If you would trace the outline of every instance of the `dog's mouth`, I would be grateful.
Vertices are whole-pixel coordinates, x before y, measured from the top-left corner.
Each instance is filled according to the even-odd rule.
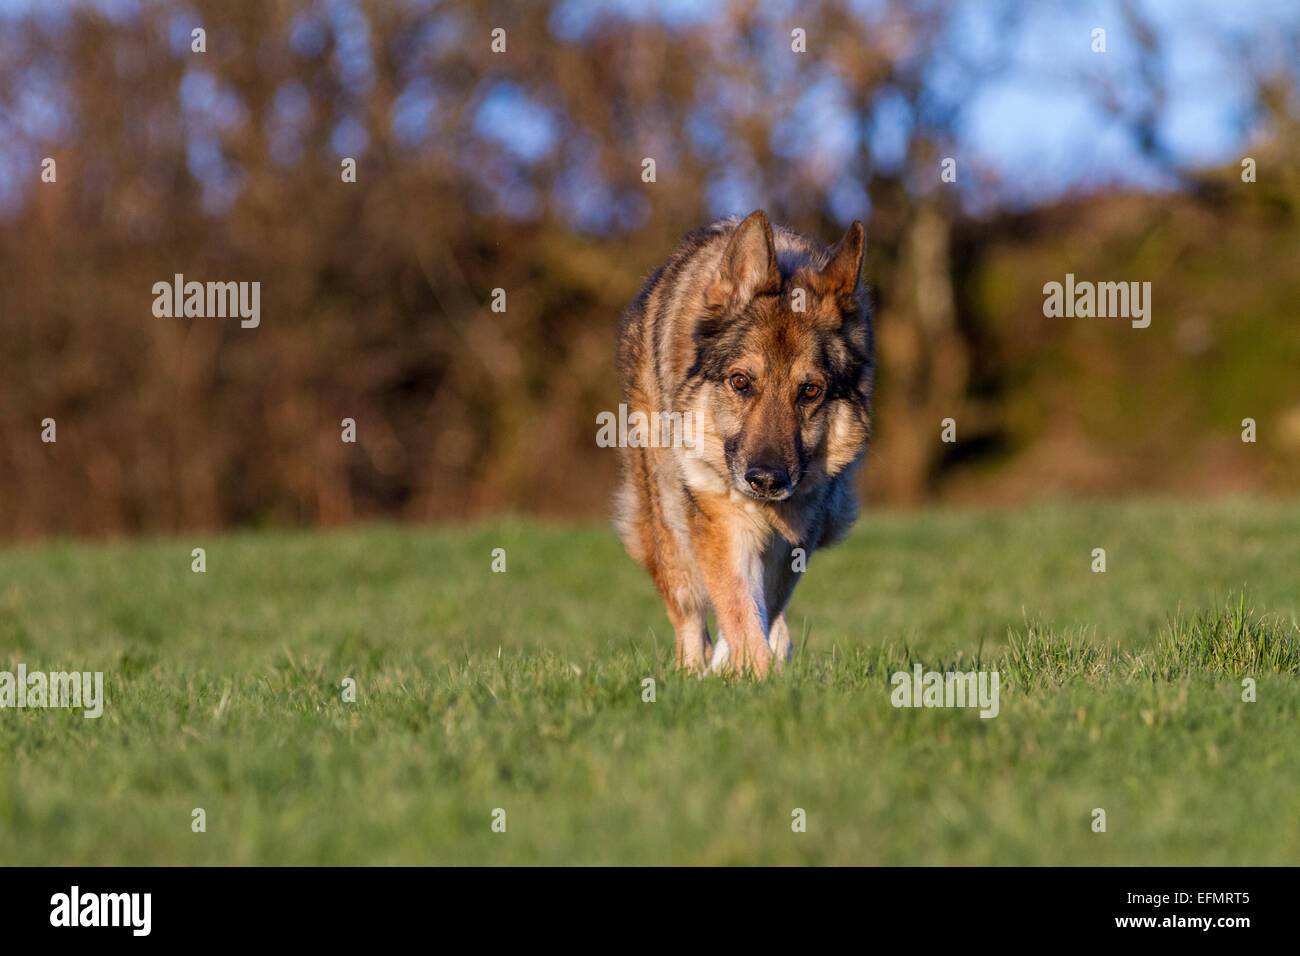
[[[786,500],[793,494],[793,489],[787,489],[780,492],[770,493],[761,493],[745,487],[741,487],[741,492],[751,499],[766,503],[774,503]]]

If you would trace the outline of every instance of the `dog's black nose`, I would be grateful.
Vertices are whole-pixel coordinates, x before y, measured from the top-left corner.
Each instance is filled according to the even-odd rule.
[[[790,486],[789,472],[785,467],[760,464],[751,466],[745,473],[745,481],[756,492],[767,495],[775,494],[785,490]]]

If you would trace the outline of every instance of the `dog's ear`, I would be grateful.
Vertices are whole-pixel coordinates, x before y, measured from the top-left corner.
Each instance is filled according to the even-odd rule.
[[[864,230],[861,222],[854,220],[845,235],[830,251],[828,262],[813,278],[814,292],[819,294],[833,296],[841,307],[850,308],[855,304],[863,256]]]
[[[734,308],[742,306],[759,294],[779,292],[780,286],[780,275],[776,260],[771,224],[763,211],[759,210],[752,213],[738,226],[722,256],[718,269],[705,292],[705,303],[712,308]]]

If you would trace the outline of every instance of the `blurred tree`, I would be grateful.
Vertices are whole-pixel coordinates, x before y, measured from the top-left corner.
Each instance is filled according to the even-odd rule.
[[[618,403],[612,346],[619,312],[683,233],[719,215],[762,209],[794,227],[831,241],[856,217],[868,222],[868,275],[879,312],[878,436],[868,487],[879,501],[918,502],[955,463],[938,441],[939,419],[953,416],[969,445],[1018,427],[988,382],[1015,384],[1025,373],[1007,339],[1021,317],[985,308],[979,281],[1017,221],[976,223],[962,210],[997,185],[961,153],[960,138],[974,94],[1010,69],[1023,15],[1013,3],[881,2],[631,6],[564,0],[535,3],[197,2],[41,5],[0,15],[0,534],[125,533],[265,522],[334,524],[382,514],[428,520],[505,509],[578,514],[600,506],[618,463],[594,442],[596,413]],[[1116,108],[1114,122],[1166,164],[1157,125],[1164,105],[1159,35],[1140,6],[1123,8],[1142,53],[1141,96],[1079,77],[1080,88]],[[154,319],[151,287],[180,273],[193,280],[262,282],[262,324],[250,331],[227,319]],[[1256,74],[1259,111],[1270,118],[1271,175],[1289,182],[1294,210],[1297,172],[1278,158],[1295,145],[1294,23],[1269,31],[1281,55]],[[959,157],[956,186],[939,182],[943,157]],[[58,420],[58,443],[39,442],[41,420]],[[341,419],[356,419],[357,444],[340,441]],[[56,159],[57,181],[40,182],[42,158]],[[191,30],[206,29],[206,53],[191,51]],[[493,52],[493,29],[506,29],[506,52]],[[506,311],[491,310],[495,289],[505,290]],[[655,182],[642,181],[645,159],[655,160]]]

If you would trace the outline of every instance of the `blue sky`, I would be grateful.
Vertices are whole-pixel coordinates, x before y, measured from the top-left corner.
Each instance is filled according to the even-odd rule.
[[[1149,164],[1124,130],[1103,109],[1100,91],[1110,87],[1123,109],[1137,106],[1143,55],[1116,2],[1030,3],[1009,30],[998,30],[981,2],[953,2],[949,28],[955,53],[999,67],[996,78],[971,90],[962,107],[954,151],[971,206],[1024,205],[1110,183],[1154,189],[1166,184],[1162,170]],[[1162,52],[1168,100],[1159,109],[1158,135],[1178,165],[1190,167],[1236,161],[1254,134],[1249,113],[1250,91],[1240,53],[1292,72],[1300,4],[1294,0],[1144,0],[1139,6],[1152,19]],[[777,154],[820,171],[837,217],[854,218],[864,201],[861,185],[834,174],[861,145],[839,78],[824,74],[808,83],[797,112],[806,122],[777,124],[773,145]],[[521,165],[536,163],[565,148],[559,119],[515,83],[489,79],[477,91],[472,131]],[[221,124],[238,121],[238,109],[199,67],[182,86],[191,171],[201,179],[214,212],[239,192],[240,178],[221,161],[217,135]],[[689,0],[645,4],[634,0],[563,0],[551,15],[549,42],[577,43],[594,28],[652,16],[674,31],[706,28],[725,5]],[[22,140],[56,140],[67,132],[55,75],[36,74],[21,81],[16,113],[7,119],[20,137],[0,146],[0,211],[13,202],[35,156]],[[334,34],[339,74],[359,94],[373,82],[368,27],[357,0],[319,0],[293,30],[289,46],[300,55],[323,48],[326,28]],[[716,214],[761,204],[741,158],[724,155],[726,144],[710,142],[711,121],[702,113],[681,138],[702,155],[717,154],[721,171],[707,191]],[[415,147],[436,138],[436,112],[443,107],[436,76],[411,76],[392,114],[398,142]],[[886,106],[874,116],[869,148],[876,168],[891,173],[900,168],[908,113]],[[296,160],[295,128],[306,108],[301,90],[279,90],[269,135],[277,162]],[[331,145],[338,155],[363,155],[368,145],[364,128],[344,105],[336,107]],[[31,15],[56,32],[68,6],[49,0],[0,0],[0,21]],[[760,6],[777,42],[798,18],[798,3],[776,0]],[[426,38],[430,48],[465,41],[452,21],[436,19],[439,3],[401,0],[436,13]],[[174,52],[183,56],[194,15],[185,4],[176,4],[169,37]],[[117,21],[130,22],[142,0],[86,0]],[[583,183],[597,196],[601,188],[581,168],[580,157],[557,188],[579,197]],[[508,209],[531,216],[541,208],[537,197],[507,182]],[[569,202],[576,215],[599,217],[580,225],[600,229],[610,197],[595,203]],[[848,0],[851,9],[869,25],[880,18],[885,0]],[[928,79],[939,88],[962,83],[962,74],[938,61]],[[746,94],[717,80],[718,103],[742,99]],[[1091,30],[1105,28],[1107,52],[1091,51]]]

